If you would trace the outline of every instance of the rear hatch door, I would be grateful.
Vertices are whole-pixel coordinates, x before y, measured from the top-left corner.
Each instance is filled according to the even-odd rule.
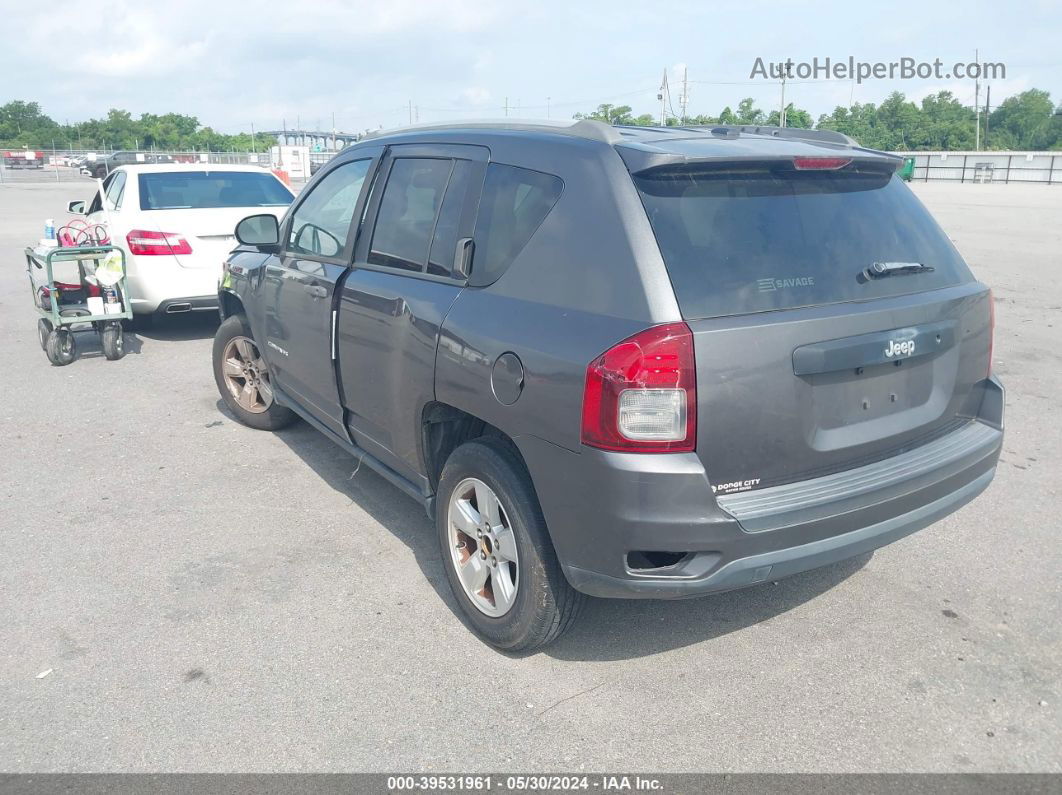
[[[837,157],[802,168],[792,159],[657,167],[634,175],[685,319],[694,334],[698,384],[698,451],[717,494],[744,491],[815,477],[884,459],[953,430],[978,412],[978,382],[986,377],[990,340],[990,297],[986,288],[975,281],[957,251],[914,195],[892,172],[891,162]]]
[[[264,170],[228,170],[221,168],[209,170],[144,171],[138,174],[140,211],[147,228],[185,238],[192,253],[175,253],[181,267],[220,269],[221,263],[236,244],[234,232],[237,223],[248,215],[267,213],[282,217],[293,198],[291,192],[270,173]]]

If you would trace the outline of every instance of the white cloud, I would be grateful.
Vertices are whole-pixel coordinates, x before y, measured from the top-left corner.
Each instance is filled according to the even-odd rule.
[[[474,105],[482,105],[487,103],[491,98],[491,94],[489,90],[481,86],[471,86],[461,90],[460,97],[463,102]]]

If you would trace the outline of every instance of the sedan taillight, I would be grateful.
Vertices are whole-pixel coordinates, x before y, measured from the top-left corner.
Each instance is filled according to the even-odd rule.
[[[126,237],[130,254],[137,255],[184,255],[192,253],[191,246],[183,236],[178,233],[136,229],[129,232]]]
[[[583,404],[581,437],[584,444],[602,449],[633,452],[686,452],[695,450],[696,432],[696,377],[692,333],[686,324],[679,322],[649,328],[619,343],[595,359],[587,368]]]

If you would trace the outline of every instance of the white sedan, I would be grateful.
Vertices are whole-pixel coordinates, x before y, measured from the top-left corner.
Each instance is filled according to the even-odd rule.
[[[234,227],[245,216],[270,212],[280,219],[295,196],[273,173],[257,166],[225,166],[169,164],[124,165],[109,173],[88,205],[83,201],[69,202],[69,212],[84,216],[91,230],[105,231],[112,244],[125,250],[130,297],[133,312],[140,317],[217,309],[217,289],[223,261],[235,246]]]

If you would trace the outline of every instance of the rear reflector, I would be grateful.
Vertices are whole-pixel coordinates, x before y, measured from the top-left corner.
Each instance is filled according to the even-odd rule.
[[[798,170],[836,170],[848,165],[852,162],[851,158],[833,157],[794,157],[793,161],[794,167]]]
[[[137,255],[184,255],[193,253],[191,247],[187,240],[178,233],[136,229],[129,232],[126,237],[130,254]]]
[[[994,300],[994,294],[990,288],[988,295],[989,309],[989,336],[988,357],[986,377],[992,376],[992,364],[994,349],[995,315]]]
[[[692,334],[686,324],[679,322],[649,328],[617,344],[588,365],[585,384],[581,435],[582,443],[601,449],[636,452],[686,452],[694,450],[696,435],[696,380]]]

